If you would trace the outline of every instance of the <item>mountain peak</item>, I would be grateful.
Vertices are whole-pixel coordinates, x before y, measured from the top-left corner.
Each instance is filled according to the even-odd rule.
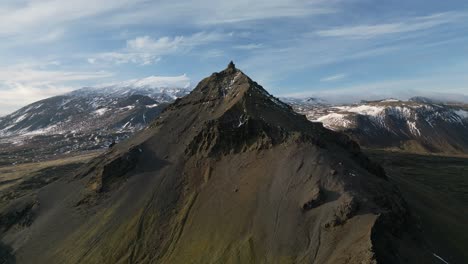
[[[207,102],[216,101],[220,101],[239,99],[254,83],[251,79],[240,70],[235,67],[233,62],[230,62],[227,68],[219,72],[215,72],[210,76],[202,80],[194,89],[190,96],[183,98],[183,101]]]
[[[232,62],[234,61],[230,61],[230,62],[227,67],[227,69],[231,69],[235,70],[236,68],[234,63]]]
[[[182,99],[180,104],[185,104],[189,102],[196,103],[205,103],[211,105],[215,104],[220,106],[224,105],[220,108],[226,110],[235,105],[236,103],[241,102],[242,107],[244,108],[248,105],[269,105],[282,111],[287,111],[294,115],[295,114],[290,107],[270,94],[260,85],[253,80],[243,72],[235,67],[233,62],[230,62],[227,68],[219,72],[215,72],[210,76],[204,79],[198,84],[190,95]]]

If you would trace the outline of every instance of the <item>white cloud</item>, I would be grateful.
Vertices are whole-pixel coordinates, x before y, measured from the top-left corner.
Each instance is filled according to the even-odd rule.
[[[93,80],[106,78],[113,75],[108,72],[101,72],[57,71],[40,69],[40,66],[29,64],[13,65],[7,68],[0,68],[0,96],[1,100],[0,109],[0,115],[10,112],[32,102],[52,96],[68,92],[76,88],[71,82]],[[48,65],[55,65],[60,62],[54,61],[45,63]]]
[[[331,1],[319,0],[258,0],[253,2],[249,0],[223,1],[201,0],[197,1],[183,0],[178,1],[166,0],[153,1],[143,0],[69,0],[65,1],[59,0],[3,0],[0,4],[0,36],[27,36],[40,34],[53,36],[59,30],[65,30],[74,25],[81,23],[94,28],[113,28],[124,25],[169,25],[175,23],[184,23],[194,25],[218,25],[222,23],[235,23],[268,19],[301,17],[336,12],[335,4],[338,0]]]
[[[265,46],[262,44],[250,43],[252,44],[238,45],[234,46],[234,49],[245,50],[252,50],[262,48]]]
[[[145,52],[103,52],[105,53],[94,54],[92,58],[87,58],[88,63],[92,64],[103,63],[123,64],[130,63],[145,65],[152,64],[157,62],[161,59],[158,55]]]
[[[169,53],[174,51],[181,43],[184,39],[181,35],[173,38],[167,37],[162,37],[158,39],[154,39],[149,36],[143,36],[139,37],[127,41],[127,46],[130,50],[143,51],[150,52],[151,51],[159,53]]]
[[[18,69],[0,69],[0,82],[14,82],[36,84],[51,84],[60,82],[75,81],[104,78],[112,76],[112,74],[108,72],[85,72],[63,71],[41,70],[26,68]]]
[[[135,38],[136,39],[127,40],[127,49],[131,51],[146,52],[161,54],[167,54],[172,53],[180,49],[189,49],[194,47],[212,43],[225,40],[233,35],[232,33],[203,32],[202,32],[198,32],[188,36],[180,36],[170,37],[166,36],[156,39],[149,36],[143,36]]]
[[[313,15],[333,13],[336,12],[333,1],[313,0],[306,1],[304,0],[260,0],[256,1],[244,0],[240,0],[236,1],[220,1],[216,3],[207,4],[203,7],[213,11],[210,16],[202,15],[197,18],[198,22],[204,24],[235,23],[256,20],[278,18],[282,18],[303,17]],[[206,3],[211,1],[203,1]]]
[[[94,87],[101,88],[116,85],[126,87],[124,86],[141,87],[149,86],[154,87],[160,87],[167,88],[165,87],[176,88],[184,88],[186,89],[190,87],[191,81],[189,77],[185,74],[177,76],[150,76],[145,78],[139,79],[134,79],[125,81],[109,83],[99,85]]]
[[[55,0],[26,0],[19,3],[15,0],[7,0],[0,5],[0,35],[6,35],[17,34],[37,30],[48,29],[63,26],[65,23],[96,15],[130,6],[143,1],[123,0],[102,0],[98,1],[90,0],[69,0],[65,1]]]
[[[198,0],[199,1],[181,0],[176,2],[167,0],[163,0],[151,3],[150,2],[125,12],[119,12],[110,17],[106,22],[110,25],[120,25],[143,24],[168,24],[181,21],[202,26],[206,26],[233,23],[241,23],[268,19],[287,18],[301,18],[303,17],[337,12],[337,0],[260,0],[254,1],[248,0],[226,1]]]
[[[377,39],[349,39],[346,41],[339,41],[335,38],[327,38],[319,37],[315,34],[310,34],[306,33],[296,38],[290,40],[286,40],[280,45],[275,44],[258,50],[253,54],[238,62],[247,71],[252,72],[252,77],[264,84],[276,90],[282,89],[282,87],[278,87],[277,83],[288,79],[291,73],[296,73],[303,72],[307,69],[309,71],[319,67],[326,67],[330,65],[336,65],[342,62],[347,62],[355,64],[361,68],[368,67],[359,61],[369,58],[381,58],[382,64],[389,58],[388,56],[400,57],[408,51],[413,50],[425,54],[430,58],[432,50],[426,47],[434,42],[440,41],[433,35],[428,34],[422,37],[412,33],[410,37],[395,41],[395,35],[391,38]],[[275,67],[265,67],[265,65],[274,65]],[[352,80],[354,79],[348,76]]]
[[[39,43],[45,43],[54,42],[62,38],[65,33],[64,29],[57,28],[59,29],[55,29],[37,37],[37,38],[31,40],[31,41]]]
[[[194,48],[219,42],[228,40],[234,34],[230,33],[206,32],[198,32],[188,36],[177,36],[173,37],[165,36],[156,39],[146,35],[127,40],[126,44],[126,48],[118,51],[99,53],[90,58],[87,59],[89,63],[94,64],[98,62],[109,62],[119,64],[128,63],[132,63],[144,65],[151,64],[157,62],[165,55],[186,53]]]
[[[0,105],[0,116],[5,115],[12,112],[17,109],[26,105],[42,99],[61,94],[71,91],[73,88],[69,86],[54,85],[50,85],[32,86],[28,84],[17,82],[0,82],[0,98],[2,98],[2,102]]]
[[[399,22],[379,24],[367,25],[350,26],[338,27],[324,30],[320,30],[316,32],[319,36],[326,37],[364,38],[371,38],[384,35],[402,33],[425,30],[450,23],[454,23],[460,20],[460,18],[467,16],[464,14],[453,12],[446,12],[448,13],[431,14],[433,15],[412,18]]]
[[[337,75],[333,75],[325,77],[319,80],[322,82],[332,82],[341,80],[347,77],[347,75],[345,74],[335,74]]]

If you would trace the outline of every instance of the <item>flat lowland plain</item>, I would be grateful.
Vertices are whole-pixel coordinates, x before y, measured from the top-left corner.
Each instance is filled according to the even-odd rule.
[[[376,150],[365,150],[367,155],[383,165],[391,181],[397,184],[410,207],[414,217],[421,227],[424,238],[433,252],[450,263],[468,263],[468,252],[466,248],[468,244],[468,158],[459,156],[455,157],[433,155],[411,154],[406,153]]]
[[[55,179],[60,178],[65,173],[73,173],[73,170],[79,166],[89,161],[101,153],[100,151],[95,151],[93,152],[82,153],[76,155],[63,157],[51,160],[13,165],[0,166],[0,192],[4,192],[13,187],[23,183],[23,184],[35,178],[44,181],[44,185],[51,182]],[[43,186],[34,186],[38,188]]]

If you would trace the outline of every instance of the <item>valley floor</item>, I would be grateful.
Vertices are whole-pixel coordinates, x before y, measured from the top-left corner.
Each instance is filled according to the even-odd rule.
[[[468,263],[468,253],[465,248],[468,243],[468,216],[466,208],[468,207],[468,157],[455,157],[413,154],[376,150],[365,150],[367,155],[384,166],[390,179],[398,186],[411,209],[414,217],[419,224],[430,249],[434,253],[434,257],[440,259],[441,263]],[[79,166],[97,156],[101,152],[93,152],[65,158],[41,162],[0,167],[0,195],[1,199],[0,214],[10,201],[34,192],[60,177],[65,173],[71,173]],[[0,251],[6,249],[2,246]]]
[[[0,216],[5,215],[4,209],[14,200],[25,196],[34,194],[43,187],[67,175],[75,172],[77,168],[94,158],[102,152],[99,151],[94,151],[73,155],[69,155],[54,159],[45,161],[20,164],[14,165],[0,166]]]
[[[366,154],[383,165],[390,179],[398,186],[409,205],[414,216],[422,229],[424,238],[429,244],[430,249],[438,258],[442,258],[441,263],[468,263],[468,253],[465,248],[468,243],[468,214],[467,210],[468,206],[468,157],[457,157],[411,154],[406,153],[375,150],[366,150]]]
[[[54,171],[55,168],[57,173],[61,173],[58,169],[67,165],[78,165],[89,161],[101,153],[101,151],[92,151],[71,155],[62,155],[61,157],[44,161],[34,162],[12,165],[6,165],[0,166],[0,192],[28,179],[29,178],[42,171],[47,171],[45,170]],[[2,164],[2,160],[0,158],[0,164]]]

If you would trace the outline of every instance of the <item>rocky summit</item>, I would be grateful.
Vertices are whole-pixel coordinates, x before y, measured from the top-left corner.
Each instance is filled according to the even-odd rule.
[[[190,94],[174,102],[148,127],[124,142],[118,143],[92,162],[48,185],[33,195],[14,200],[2,217],[3,254],[19,263],[27,263],[33,259],[37,263],[431,263],[434,259],[419,238],[406,205],[397,188],[386,179],[385,171],[362,154],[357,144],[342,134],[326,129],[319,123],[312,123],[273,96],[231,63],[227,68],[202,80]]]

